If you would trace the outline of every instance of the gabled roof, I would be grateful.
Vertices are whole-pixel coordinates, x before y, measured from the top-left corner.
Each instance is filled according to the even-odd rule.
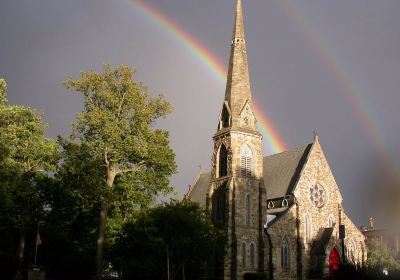
[[[312,146],[312,144],[310,144],[296,149],[265,157],[263,160],[263,175],[268,199],[273,199],[283,197],[292,193],[295,187]]]
[[[263,162],[264,183],[266,188],[268,200],[284,197],[292,193],[295,187],[312,146],[310,143],[309,145],[270,156],[264,157]],[[206,199],[208,187],[211,179],[211,172],[207,173],[201,173],[192,187],[186,195],[191,201],[199,203],[201,207],[205,209],[206,205]]]
[[[198,178],[194,184],[190,189],[186,196],[193,202],[199,203],[200,207],[203,209],[207,208],[206,207],[206,201],[208,186],[211,179],[211,173],[210,172],[206,173],[201,173]]]

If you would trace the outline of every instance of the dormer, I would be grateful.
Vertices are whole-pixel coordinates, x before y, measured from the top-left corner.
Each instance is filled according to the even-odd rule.
[[[244,106],[243,106],[241,111],[240,114],[240,126],[243,128],[251,129],[255,129],[256,125],[256,118],[251,108],[249,100],[248,102],[247,100]]]
[[[231,126],[231,112],[229,107],[228,102],[225,101],[222,108],[219,118],[219,121],[218,130],[220,130],[224,128],[227,128]]]

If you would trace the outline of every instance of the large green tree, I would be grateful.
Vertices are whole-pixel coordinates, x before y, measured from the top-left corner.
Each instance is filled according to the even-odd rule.
[[[18,257],[21,263],[24,257],[25,239],[25,235],[28,229],[38,222],[43,216],[43,207],[45,203],[40,186],[40,181],[47,175],[46,171],[55,169],[58,158],[58,145],[54,140],[46,137],[45,132],[46,126],[43,121],[43,115],[30,107],[11,105],[7,104],[6,92],[7,88],[4,80],[0,80],[0,175],[1,222],[6,227],[18,230],[20,236],[19,240]]]
[[[208,216],[198,205],[187,201],[171,201],[170,203],[143,211],[139,215],[134,221],[127,223],[121,233],[114,251],[114,261],[122,273],[123,279],[165,279],[169,272],[171,279],[203,279],[206,267],[211,271],[216,259],[224,255],[225,243],[223,231],[213,225]],[[208,279],[212,279],[212,275],[208,275]]]
[[[87,147],[90,158],[98,163],[98,169],[102,171],[105,189],[112,189],[118,180],[123,185],[128,193],[132,184],[146,192],[150,192],[154,195],[170,190],[169,177],[176,171],[175,156],[169,145],[168,132],[161,129],[154,129],[154,125],[157,119],[164,117],[171,112],[171,105],[161,96],[153,97],[147,93],[147,89],[143,84],[135,82],[133,78],[135,71],[123,65],[115,67],[104,65],[102,73],[91,71],[80,73],[80,79],[76,80],[71,78],[64,82],[65,88],[80,92],[84,99],[84,110],[77,115],[77,119],[73,126],[73,133],[72,138],[78,139],[80,144]],[[117,203],[111,196],[102,196],[97,245],[97,278],[101,280],[103,261],[103,250],[107,216],[109,208]]]

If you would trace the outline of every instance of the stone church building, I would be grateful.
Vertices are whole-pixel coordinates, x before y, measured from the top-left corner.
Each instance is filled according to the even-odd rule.
[[[347,216],[342,205],[342,197],[316,134],[311,144],[263,158],[262,151],[262,136],[255,125],[257,121],[252,109],[251,94],[241,0],[238,0],[234,28],[225,96],[217,122],[218,126],[217,131],[213,136],[214,148],[211,161],[211,172],[200,174],[186,196],[191,200],[200,204],[209,214],[214,223],[220,226],[225,230],[227,241],[226,257],[217,264],[217,279],[242,279],[245,273],[265,272],[274,279],[304,279],[325,276],[337,269],[344,260],[359,264],[366,260],[366,249],[363,235]]]

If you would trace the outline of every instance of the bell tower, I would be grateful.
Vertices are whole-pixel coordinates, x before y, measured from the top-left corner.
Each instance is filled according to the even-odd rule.
[[[263,159],[261,149],[262,136],[259,132],[256,125],[257,121],[252,109],[251,91],[249,76],[246,44],[243,20],[242,1],[237,0],[236,14],[232,39],[228,74],[225,95],[218,121],[217,131],[213,137],[214,150],[212,158],[211,180],[208,188],[207,199],[207,209],[214,223],[225,230],[227,241],[227,250],[224,259],[219,262],[218,267],[219,275],[218,279],[243,279],[243,274],[247,272],[255,272],[264,271],[263,221],[267,221],[264,213],[266,197],[263,179]]]

